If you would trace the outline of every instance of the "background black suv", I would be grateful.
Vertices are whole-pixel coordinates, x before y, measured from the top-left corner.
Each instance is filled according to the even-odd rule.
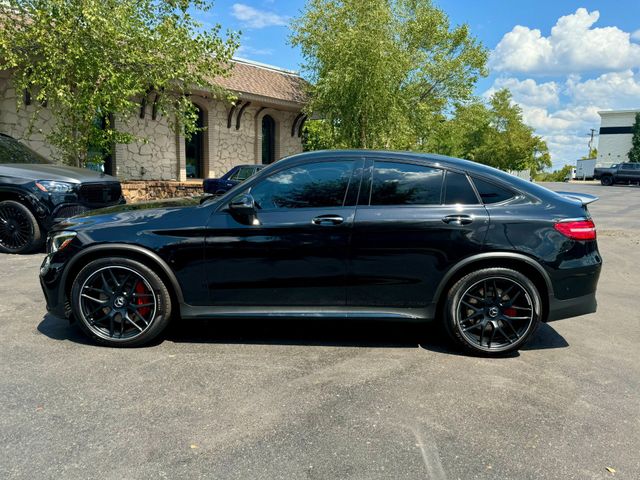
[[[94,209],[124,203],[120,184],[116,178],[92,170],[63,166],[52,165],[48,160],[7,135],[0,134],[0,252],[9,253],[27,253],[41,247],[51,226],[61,220]]]

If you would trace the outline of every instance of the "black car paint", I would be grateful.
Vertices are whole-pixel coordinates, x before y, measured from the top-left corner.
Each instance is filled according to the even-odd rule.
[[[79,232],[68,248],[50,255],[43,266],[41,280],[49,309],[57,315],[69,315],[65,306],[70,283],[82,264],[97,256],[120,254],[148,260],[174,285],[182,318],[252,316],[384,317],[434,319],[439,302],[444,298],[450,281],[460,272],[477,265],[510,265],[531,272],[537,279],[547,307],[547,321],[596,311],[595,292],[602,261],[595,241],[570,240],[552,227],[559,220],[590,217],[582,203],[483,165],[447,157],[396,152],[327,151],[299,155],[277,162],[221,197],[200,203],[190,200],[165,203],[130,205],[76,217],[55,228]],[[357,163],[358,187],[341,208],[291,210],[268,215],[259,214],[259,226],[237,220],[227,209],[231,199],[277,171],[313,160],[331,161],[337,159],[352,159]],[[385,207],[363,206],[358,199],[368,195],[367,170],[374,159],[430,165],[490,181],[516,192],[514,198],[503,203],[467,206],[453,205]],[[314,225],[311,220],[317,216],[338,213],[346,220],[336,228]],[[443,223],[443,218],[452,215],[469,215],[474,221],[469,224]]]
[[[64,212],[76,212],[113,205],[126,203],[120,193],[115,201],[106,201],[90,202],[82,199],[81,188],[88,186],[96,186],[115,189],[120,192],[120,183],[117,178],[87,169],[41,163],[45,160],[35,154],[11,137],[2,134],[2,143],[0,148],[4,148],[4,143],[9,143],[13,149],[1,158],[7,158],[18,149],[23,158],[34,155],[34,163],[0,163],[0,200],[15,200],[29,208],[36,218],[41,227],[47,230],[54,224],[69,216]],[[36,186],[36,181],[53,181],[69,183],[73,185],[72,191],[65,193],[54,193],[44,192]]]

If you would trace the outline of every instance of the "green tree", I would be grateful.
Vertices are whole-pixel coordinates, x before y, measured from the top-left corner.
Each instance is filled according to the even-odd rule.
[[[521,107],[513,103],[511,94],[506,88],[493,93],[487,104],[480,100],[457,106],[452,117],[440,123],[424,146],[426,150],[464,158],[505,170],[523,170],[528,169],[535,173],[542,170],[546,166],[551,166],[551,160],[546,143],[542,138],[534,134],[534,130],[523,122]]]
[[[81,165],[86,161],[89,149],[105,149],[114,143],[129,143],[140,139],[115,127],[112,117],[125,120],[140,111],[141,103],[154,102],[156,111],[167,118],[176,130],[184,130],[188,137],[196,131],[196,112],[188,97],[192,88],[200,87],[221,98],[229,94],[214,84],[215,77],[228,73],[231,57],[237,47],[237,34],[230,32],[223,39],[218,25],[206,30],[190,13],[209,9],[211,4],[202,0],[6,0],[0,3],[0,70],[11,70],[15,90],[30,92],[35,105],[47,104],[57,121],[47,140],[57,147],[65,163]]]
[[[580,158],[584,160],[587,159],[596,159],[598,155],[598,149],[596,148],[591,148],[590,147],[588,156],[584,156]]]
[[[551,172],[541,172],[537,173],[534,177],[536,181],[547,182],[559,182],[563,181],[570,175],[573,168],[571,165],[565,165],[562,169]]]
[[[477,79],[486,74],[487,50],[470,34],[467,25],[451,28],[448,17],[428,0],[309,0],[301,16],[292,22],[291,44],[300,47],[304,58],[303,69],[310,81],[310,101],[308,109],[319,114],[325,121],[326,136],[335,147],[362,148],[412,148],[424,142],[442,112],[452,105],[470,98]]]
[[[640,162],[640,113],[636,113],[635,120],[633,127],[632,147],[628,154],[629,162]]]

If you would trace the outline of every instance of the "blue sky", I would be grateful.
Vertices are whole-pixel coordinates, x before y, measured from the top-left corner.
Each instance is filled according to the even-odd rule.
[[[452,24],[468,23],[472,31],[491,51],[490,76],[477,84],[476,95],[487,96],[496,88],[509,87],[523,109],[525,121],[544,137],[550,148],[555,169],[587,153],[587,135],[590,129],[599,127],[598,109],[640,109],[640,0],[581,1],[559,0],[540,0],[533,2],[498,0],[471,1],[463,0],[435,0],[435,4],[448,13]],[[300,70],[300,53],[288,45],[288,21],[300,13],[305,0],[218,0],[211,11],[199,17],[206,24],[220,23],[225,28],[242,31],[241,47],[237,56],[275,65],[292,70]]]

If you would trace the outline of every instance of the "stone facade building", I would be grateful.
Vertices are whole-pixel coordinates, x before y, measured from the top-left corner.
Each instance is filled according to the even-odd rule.
[[[105,162],[105,171],[115,175],[124,181],[136,180],[157,181],[184,181],[220,176],[237,164],[268,163],[302,151],[301,132],[306,117],[301,113],[304,103],[303,81],[296,73],[258,63],[236,59],[230,76],[219,80],[219,84],[231,91],[238,97],[234,105],[213,98],[205,92],[195,91],[191,97],[199,112],[199,124],[205,129],[187,141],[183,136],[175,133],[170,127],[167,119],[155,114],[151,105],[141,105],[140,114],[125,121],[115,118],[116,128],[128,131],[141,138],[147,138],[147,142],[115,145]],[[16,112],[16,95],[25,95],[13,89],[10,75],[0,73],[0,131],[20,140],[38,152],[50,158],[56,158],[56,153],[45,138],[55,120],[47,109],[43,108],[37,118],[32,118],[35,108],[32,104]]]

